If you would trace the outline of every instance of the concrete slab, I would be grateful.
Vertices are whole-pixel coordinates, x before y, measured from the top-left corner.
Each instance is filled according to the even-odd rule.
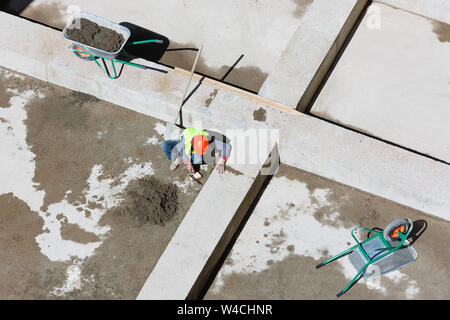
[[[186,170],[170,171],[168,162],[159,147],[165,126],[163,122],[77,92],[72,91],[0,68],[0,205],[0,275],[0,299],[134,299],[202,187],[186,180]],[[156,203],[161,200],[161,192],[171,199],[170,210],[149,209],[149,202]],[[203,172],[206,180],[212,167]]]
[[[449,25],[384,5],[376,4],[380,9],[380,28],[370,28],[368,20],[374,18],[367,14],[313,106],[311,112],[316,115],[348,126],[444,161],[450,163],[450,121],[450,88],[449,83],[450,57],[450,44],[448,36]]]
[[[261,174],[262,162],[250,165],[232,165],[223,175],[213,172],[200,193],[147,280],[137,298],[139,300],[173,300],[198,299],[209,278],[230,241],[256,197],[263,183],[270,176]],[[229,163],[235,162],[231,157]]]
[[[368,2],[364,0],[336,1],[314,1],[305,15],[302,23],[298,28],[278,61],[276,66],[267,78],[259,92],[261,96],[274,100],[302,111],[306,108],[331,65],[338,52],[358,17]],[[327,23],[320,23],[325,19]]]
[[[427,17],[436,20],[449,24],[450,24],[450,2],[446,0],[377,0],[373,2],[389,5],[393,7],[401,9]]]
[[[346,256],[319,269],[314,269],[317,264],[355,244],[349,233],[354,226],[361,226],[369,228],[377,227],[382,228],[395,219],[407,217],[413,220],[415,227],[412,233],[413,246],[418,253],[418,260],[412,264],[387,275],[371,280],[359,280],[341,299],[356,299],[360,300],[375,299],[397,300],[406,299],[449,299],[449,269],[446,262],[450,257],[449,252],[438,245],[449,241],[449,222],[435,218],[386,200],[282,164],[277,174],[272,178],[220,270],[205,299],[335,299],[337,295],[357,273]],[[359,239],[365,239],[365,232]]]
[[[282,162],[429,213],[448,219],[450,181],[450,170],[449,166],[306,115],[298,112],[288,107],[261,101],[260,97],[245,95],[222,86],[220,87],[204,82],[198,88],[183,108],[184,126],[198,126],[199,122],[203,127],[225,133],[231,129],[272,129],[279,130],[280,142],[279,147]],[[17,41],[12,42],[5,38],[0,39],[4,54],[0,60],[0,65],[20,70],[24,67],[19,63],[23,57],[34,57],[36,62],[44,69],[52,70],[44,80],[51,81],[95,95],[99,98],[166,121],[173,121],[188,78],[182,73],[171,71],[167,75],[134,69],[126,69],[118,80],[112,81],[102,75],[95,65],[78,60],[65,50],[65,44],[59,32],[8,15],[0,12],[0,23],[16,25],[15,34],[19,38],[40,28],[47,30],[46,39],[52,42],[52,46],[38,51],[29,49],[43,41],[37,38],[28,43]],[[191,88],[196,88],[200,82],[196,80],[191,83]]]
[[[76,7],[116,22],[128,21],[166,36],[171,40],[170,48],[193,48],[205,45],[198,66],[199,72],[221,79],[242,54],[244,57],[226,79],[231,83],[257,92],[268,75],[274,68],[281,54],[299,25],[302,24],[302,17],[308,10],[313,0],[286,0],[274,2],[269,0],[234,0],[230,1],[210,0],[191,1],[179,0],[164,2],[153,0],[134,0],[132,5],[120,0],[109,1],[107,5],[100,1],[78,0],[35,0],[20,15],[60,28],[64,26],[69,13]],[[165,54],[160,62],[190,70],[196,53],[191,51],[173,51]],[[327,22],[327,16],[323,22]]]

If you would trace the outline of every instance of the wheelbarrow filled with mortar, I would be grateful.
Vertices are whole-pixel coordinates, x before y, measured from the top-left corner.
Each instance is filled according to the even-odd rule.
[[[148,69],[166,73],[167,71],[140,64],[129,62],[133,57],[128,54],[126,49],[132,46],[147,44],[151,43],[157,46],[163,46],[164,48],[158,48],[159,51],[164,51],[168,45],[168,40],[164,41],[161,39],[150,39],[135,41],[130,41],[131,31],[125,26],[83,11],[73,15],[63,30],[63,37],[67,40],[71,42],[70,50],[79,58],[90,61],[94,61],[101,70],[111,79],[115,79],[119,77],[124,65],[128,65],[142,69]],[[113,72],[111,75],[105,60],[110,61]],[[115,63],[123,64],[118,74]],[[102,60],[103,66],[99,63],[98,59]]]
[[[345,255],[349,254],[349,260],[356,270],[357,274],[343,290],[337,294],[337,298],[346,293],[361,276],[365,278],[371,278],[385,274],[403,267],[417,260],[417,252],[410,244],[407,239],[413,228],[413,222],[409,219],[399,219],[392,222],[382,231],[357,227],[351,230],[351,235],[358,244],[317,265],[317,269]],[[358,228],[369,232],[368,237],[372,232],[374,235],[361,242],[355,237],[354,233]]]

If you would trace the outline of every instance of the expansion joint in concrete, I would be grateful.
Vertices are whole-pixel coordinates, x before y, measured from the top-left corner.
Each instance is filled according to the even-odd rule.
[[[304,93],[296,106],[296,110],[303,113],[309,113],[320,92],[346,48],[356,30],[359,26],[368,9],[372,2],[372,0],[358,0],[357,4],[354,7],[339,33],[319,67]]]

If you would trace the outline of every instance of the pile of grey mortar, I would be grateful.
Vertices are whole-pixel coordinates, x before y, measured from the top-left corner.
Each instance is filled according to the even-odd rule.
[[[76,27],[67,29],[67,36],[72,40],[104,51],[113,53],[118,51],[122,45],[125,39],[122,34],[108,28],[100,26],[94,22],[91,21],[84,18],[80,18],[79,24],[75,24]]]

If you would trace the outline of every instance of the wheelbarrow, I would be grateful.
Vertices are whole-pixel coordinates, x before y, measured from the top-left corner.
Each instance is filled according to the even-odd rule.
[[[127,27],[89,13],[82,11],[72,16],[62,32],[64,38],[72,43],[69,49],[79,58],[90,61],[94,61],[99,68],[111,79],[115,79],[119,77],[124,65],[128,65],[142,69],[148,69],[160,72],[167,73],[167,71],[131,62],[125,60],[131,60],[131,56],[126,52],[125,48],[132,46],[151,43],[162,45],[164,41],[159,39],[152,39],[129,42],[131,31]],[[108,28],[122,35],[124,40],[120,48],[115,52],[108,52],[70,39],[67,34],[67,30],[73,25],[75,20],[83,18],[94,22],[100,26]],[[113,74],[110,73],[105,60],[110,61],[113,70]],[[118,74],[115,63],[122,64],[122,66]],[[103,66],[97,61],[99,58],[103,61]]]
[[[365,278],[371,278],[385,274],[403,267],[417,260],[417,253],[409,243],[407,239],[413,228],[413,222],[409,219],[399,219],[392,222],[383,230],[368,229],[361,227],[352,228],[351,235],[357,244],[354,246],[317,265],[316,269],[322,267],[331,262],[349,254],[349,259],[351,263],[355,268],[357,272],[356,276],[352,279],[344,289],[337,294],[337,298],[341,296],[351,288],[361,276]],[[360,243],[353,233],[359,229],[368,231],[368,238]],[[373,236],[369,237],[372,232]]]

